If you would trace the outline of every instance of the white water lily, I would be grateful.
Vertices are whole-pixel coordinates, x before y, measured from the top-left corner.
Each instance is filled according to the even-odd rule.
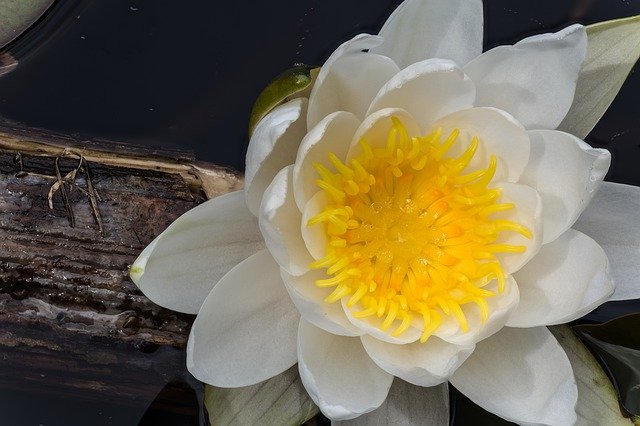
[[[453,385],[479,405],[503,418],[522,424],[570,424],[575,422],[576,384],[568,359],[546,326],[579,318],[607,300],[640,297],[633,273],[640,258],[640,228],[634,218],[640,204],[640,189],[608,182],[598,191],[610,163],[610,154],[556,129],[570,109],[587,44],[584,27],[576,24],[556,33],[539,35],[482,53],[482,3],[478,0],[407,0],[391,15],[378,36],[359,35],[340,46],[322,66],[309,99],[297,98],[274,109],[256,126],[247,155],[245,190],[210,200],[182,216],[144,250],[132,268],[132,279],[151,300],[170,309],[198,314],[189,338],[187,368],[201,381],[225,388],[256,384],[298,364],[304,386],[326,416],[334,420],[352,419],[367,413],[365,422],[392,418],[399,423],[442,421],[442,390],[419,388]]]

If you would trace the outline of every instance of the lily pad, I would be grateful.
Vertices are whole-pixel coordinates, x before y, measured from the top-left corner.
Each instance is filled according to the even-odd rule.
[[[5,46],[17,37],[41,17],[44,12],[50,7],[54,0],[0,0],[0,29],[0,48]]]
[[[307,393],[301,381],[296,365],[281,374],[256,385],[238,388],[222,388],[206,385],[204,403],[211,425],[241,425],[258,424],[299,425],[314,417],[319,411]]]
[[[578,325],[573,328],[585,343],[595,354],[608,372],[619,395],[623,406],[630,413],[636,416],[640,416],[640,332],[640,314],[632,314],[597,325]]]
[[[297,64],[296,66],[285,71],[268,84],[259,95],[254,104],[251,112],[249,124],[249,135],[251,135],[258,122],[266,115],[277,106],[289,100],[299,97],[308,96],[318,72],[319,68],[301,64]]]

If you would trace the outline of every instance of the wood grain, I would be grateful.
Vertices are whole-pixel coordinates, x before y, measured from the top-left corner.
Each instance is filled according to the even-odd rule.
[[[136,147],[107,141],[80,141],[71,137],[6,125],[0,126],[0,358],[0,387],[41,393],[54,392],[81,398],[100,398],[119,403],[148,405],[163,386],[177,378],[196,386],[184,368],[184,349],[193,317],[160,308],[142,295],[128,277],[128,268],[143,248],[178,216],[206,199],[242,187],[241,178],[232,171],[204,164],[196,164],[189,153]]]

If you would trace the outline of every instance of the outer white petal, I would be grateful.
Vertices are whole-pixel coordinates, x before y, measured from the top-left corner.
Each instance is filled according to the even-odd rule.
[[[250,139],[246,157],[246,165],[244,186],[247,204],[252,213],[257,216],[263,193],[277,172],[287,165],[292,164],[295,160],[296,153],[301,141],[307,130],[306,124],[307,106],[308,102],[306,98],[297,98],[277,107],[264,117],[257,125]]]
[[[476,105],[497,107],[510,113],[528,129],[555,129],[561,122],[571,106],[574,96],[577,78],[586,54],[587,38],[585,29],[580,25],[574,25],[556,33],[544,34],[526,38],[512,46],[500,46],[484,53],[464,67],[465,72],[475,83],[477,90]]]
[[[415,386],[396,378],[393,382],[386,400],[378,409],[352,420],[331,423],[332,425],[355,426],[418,426],[422,425],[441,426],[449,426],[449,393],[447,384],[425,388]]]
[[[390,344],[366,335],[361,337],[362,343],[368,354],[379,367],[391,374],[417,386],[433,386],[447,381],[453,373],[469,356],[473,352],[474,346],[460,346],[448,343],[436,337],[432,337],[425,343],[416,342],[404,345]]]
[[[379,368],[367,355],[358,338],[339,336],[328,333],[301,318],[298,339],[298,363],[302,382],[313,400],[327,417],[333,420],[348,420],[373,410],[382,404],[387,396],[394,377]]]
[[[145,249],[131,267],[131,277],[144,294],[155,303],[173,310],[193,314],[197,313],[202,303],[219,279],[238,263],[264,247],[257,220],[246,207],[243,191],[236,191],[207,201],[185,213],[177,219]]]
[[[619,300],[640,298],[640,281],[638,277],[638,265],[640,265],[640,220],[638,219],[640,210],[640,187],[604,182],[592,201],[575,224],[574,228],[581,231],[590,236],[600,244],[609,258],[613,278],[616,288],[611,300]]]
[[[325,118],[307,133],[298,150],[293,173],[295,201],[302,212],[308,200],[317,192],[318,188],[314,181],[320,177],[312,164],[316,163],[323,164],[332,169],[327,155],[331,152],[344,161],[352,138],[361,122],[350,112],[335,112]]]
[[[531,142],[531,158],[519,182],[537,189],[543,201],[543,244],[552,241],[572,226],[596,192],[610,165],[611,155],[607,150],[593,148],[574,136],[564,132],[549,130],[529,131]]]
[[[475,99],[475,88],[473,83],[457,66],[454,62],[442,59],[428,59],[409,66],[401,71],[388,81],[380,90],[372,102],[367,115],[384,108],[402,108],[409,112],[414,118],[420,127],[424,129],[435,120],[456,111],[472,107]]]
[[[478,107],[455,112],[444,117],[431,124],[426,134],[441,127],[445,139],[455,128],[460,131],[458,139],[446,155],[451,157],[459,156],[467,149],[473,137],[478,137],[480,143],[476,152],[467,169],[469,171],[485,168],[489,165],[491,154],[497,157],[498,165],[493,180],[498,181],[517,182],[530,159],[530,143],[529,138],[523,126],[506,112],[494,108]]]
[[[384,38],[384,42],[378,47],[372,49],[373,52],[388,56],[395,60],[402,68],[427,58],[440,58],[451,59],[462,66],[482,52],[483,30],[483,11],[482,0],[406,0],[393,12],[380,31],[380,35]]]
[[[609,264],[603,249],[593,240],[584,234],[570,229],[551,243],[543,245],[539,253],[515,275],[520,291],[520,303],[507,324],[514,327],[529,327],[565,323],[583,316],[608,299],[615,287],[609,275]]]
[[[416,342],[420,337],[422,333],[422,322],[417,321],[413,324],[404,332],[398,336],[392,336],[391,333],[401,324],[400,320],[395,320],[386,332],[380,329],[385,317],[380,318],[375,315],[363,318],[357,318],[352,314],[363,309],[358,304],[352,307],[347,307],[348,298],[342,298],[342,307],[350,322],[358,328],[374,338],[378,339],[384,342],[403,345],[409,343]]]
[[[460,368],[455,372],[450,381],[454,386],[481,407],[506,419],[524,425],[570,425],[576,422],[575,405],[577,401],[577,389],[575,379],[567,356],[551,333],[544,327],[525,329],[517,329],[506,327],[490,338],[478,344],[474,352]]]
[[[467,304],[463,305],[462,309],[470,329],[466,333],[459,327],[459,323],[453,314],[444,316],[442,326],[433,333],[435,335],[452,344],[469,346],[487,338],[500,330],[507,322],[509,318],[518,305],[519,301],[519,287],[513,278],[509,276],[506,281],[505,288],[502,294],[498,293],[496,281],[488,285],[484,288],[493,292],[497,295],[486,300],[489,306],[489,316],[483,325],[479,308],[473,304]]]
[[[368,53],[358,52],[345,55],[338,59],[329,66],[324,66],[328,71],[325,79],[312,94],[310,100],[307,121],[310,126],[317,124],[326,116],[336,111],[346,111],[351,112],[362,120],[372,100],[382,86],[399,71],[398,66],[389,57]]]
[[[491,218],[510,220],[526,227],[532,232],[533,237],[528,239],[515,232],[501,232],[495,244],[521,245],[526,247],[525,253],[497,253],[496,255],[508,274],[518,270],[537,254],[542,244],[543,237],[542,218],[543,205],[539,194],[532,188],[525,185],[509,183],[496,183],[497,187],[502,189],[502,196],[499,203],[514,203],[516,208],[504,212],[493,214]]]
[[[302,220],[302,215],[294,201],[292,176],[294,167],[290,165],[281,170],[267,189],[260,208],[259,225],[268,249],[280,266],[293,275],[301,275],[308,271],[308,266],[313,260],[306,247],[302,238],[300,224]]]
[[[397,108],[387,108],[377,111],[368,116],[361,124],[353,136],[347,156],[348,161],[360,154],[361,150],[360,141],[364,139],[372,148],[385,147],[387,143],[389,132],[393,126],[392,117],[398,118],[403,124],[407,132],[409,137],[417,136],[421,136],[421,132],[420,128],[411,115],[407,111]]]
[[[329,78],[333,66],[336,61],[341,58],[353,55],[362,55],[364,50],[369,50],[382,43],[382,37],[366,34],[359,34],[341,45],[330,55],[321,68],[314,83],[310,96],[311,103],[316,104],[315,98],[318,97],[318,92],[323,92],[325,81]],[[325,117],[313,112],[313,117],[308,114],[307,121],[307,128],[311,129]]]
[[[292,300],[300,312],[303,318],[318,327],[330,333],[339,335],[350,336],[358,336],[364,333],[348,321],[340,303],[328,303],[323,300],[331,294],[332,289],[325,288],[321,288],[315,285],[316,280],[326,278],[324,271],[318,270],[310,271],[304,275],[300,276],[293,276],[281,269],[282,278]]]
[[[279,267],[268,252],[263,250],[245,260],[223,277],[205,301],[192,327],[187,350],[187,367],[194,376],[203,382],[222,387],[236,387],[252,385],[281,373],[296,363],[296,341],[299,313],[289,298],[281,280]]]

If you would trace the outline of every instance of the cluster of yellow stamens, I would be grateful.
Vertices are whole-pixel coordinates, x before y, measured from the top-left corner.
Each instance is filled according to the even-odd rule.
[[[307,226],[323,226],[328,237],[325,257],[312,263],[311,269],[326,268],[327,278],[316,281],[319,287],[334,287],[333,292],[325,299],[329,304],[343,299],[355,318],[379,317],[379,328],[393,336],[400,336],[417,320],[423,322],[421,341],[425,341],[441,324],[443,315],[454,315],[463,331],[468,331],[468,323],[462,308],[465,304],[475,304],[480,311],[483,321],[489,317],[488,299],[496,294],[483,287],[496,279],[498,292],[502,292],[505,285],[505,273],[495,254],[523,252],[526,247],[496,243],[499,233],[510,230],[531,239],[531,233],[526,227],[511,221],[491,218],[492,214],[515,208],[512,203],[499,203],[501,189],[489,187],[498,162],[493,156],[486,169],[464,172],[477,150],[479,141],[475,136],[461,155],[454,157],[446,156],[460,135],[456,129],[442,141],[442,130],[438,129],[425,137],[409,137],[403,124],[395,116],[385,148],[373,148],[364,140],[360,141],[361,153],[346,164],[332,153],[327,154],[335,171],[319,164],[314,165],[320,176],[316,183],[326,194],[329,201],[322,212],[309,220]]]

